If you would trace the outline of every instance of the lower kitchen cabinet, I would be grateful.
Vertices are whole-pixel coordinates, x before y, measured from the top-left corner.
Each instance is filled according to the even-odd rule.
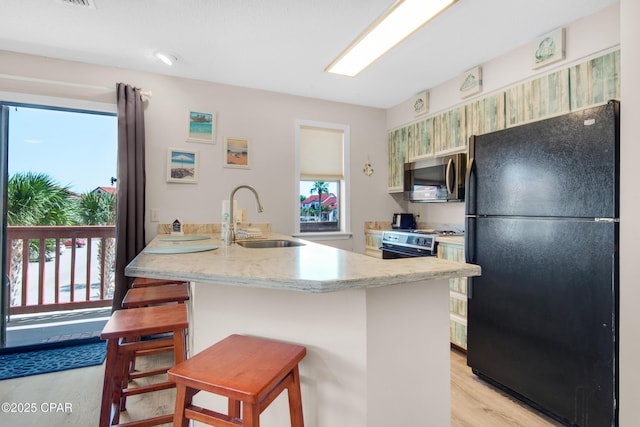
[[[381,246],[382,232],[381,230],[365,230],[365,254],[373,257],[382,258],[382,252],[380,249]]]
[[[450,340],[453,345],[461,349],[466,351],[467,345],[467,278],[453,278],[449,280],[450,288]],[[464,248],[462,244],[453,244],[440,242],[438,245],[438,257],[457,262],[465,262],[464,252]]]

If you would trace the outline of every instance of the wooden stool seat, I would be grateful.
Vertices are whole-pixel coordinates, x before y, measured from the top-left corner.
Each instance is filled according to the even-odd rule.
[[[185,336],[188,325],[186,304],[172,304],[120,310],[113,313],[101,333],[101,338],[107,341],[107,351],[99,426],[104,427],[119,423],[119,415],[127,396],[167,389],[175,387],[175,383],[168,381],[137,387],[129,387],[129,364],[138,352],[171,347],[174,353],[174,363],[181,363],[186,357]],[[127,423],[127,425],[151,426],[171,422],[173,414]],[[156,375],[167,372],[168,368],[150,371],[147,375]],[[160,338],[141,340],[140,337],[159,336]],[[172,334],[168,338],[161,334]]]
[[[187,426],[190,419],[216,426],[232,426],[255,427],[259,426],[259,416],[284,389],[288,390],[291,427],[304,427],[298,364],[306,355],[305,347],[266,339],[239,335],[231,335],[183,362],[171,368],[168,372],[168,378],[177,384],[176,406],[174,417],[174,426]],[[191,405],[192,398],[200,390],[223,396],[228,398],[228,415]]]
[[[171,303],[183,303],[189,299],[188,285],[181,284],[175,285],[154,286],[134,288],[128,290],[123,300],[122,305],[123,308],[131,308]]]
[[[136,277],[132,284],[132,288],[147,287],[183,284],[187,284],[188,282],[178,280],[156,279],[140,277]]]

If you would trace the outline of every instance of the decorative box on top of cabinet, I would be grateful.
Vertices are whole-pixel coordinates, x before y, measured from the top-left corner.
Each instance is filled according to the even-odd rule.
[[[450,288],[450,338],[451,344],[460,349],[466,351],[467,345],[467,278],[453,278],[449,280]],[[459,244],[439,242],[438,247],[438,257],[457,262],[465,262],[463,241]]]

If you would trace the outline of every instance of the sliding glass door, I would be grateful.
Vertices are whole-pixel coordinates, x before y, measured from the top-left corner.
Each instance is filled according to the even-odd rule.
[[[67,344],[72,340],[96,340],[110,312],[114,278],[115,252],[115,216],[117,152],[117,119],[116,114],[36,105],[0,103],[2,110],[1,124],[0,183],[3,189],[1,230],[3,291],[2,302],[1,348]]]

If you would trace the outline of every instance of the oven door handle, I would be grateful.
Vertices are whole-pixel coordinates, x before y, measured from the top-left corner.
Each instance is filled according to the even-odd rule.
[[[395,247],[391,248],[392,247],[387,247],[383,246],[379,248],[382,250],[383,254],[386,252],[403,255],[411,257],[433,256],[434,254],[427,251],[419,252],[417,252],[409,250],[404,250],[400,248]]]

